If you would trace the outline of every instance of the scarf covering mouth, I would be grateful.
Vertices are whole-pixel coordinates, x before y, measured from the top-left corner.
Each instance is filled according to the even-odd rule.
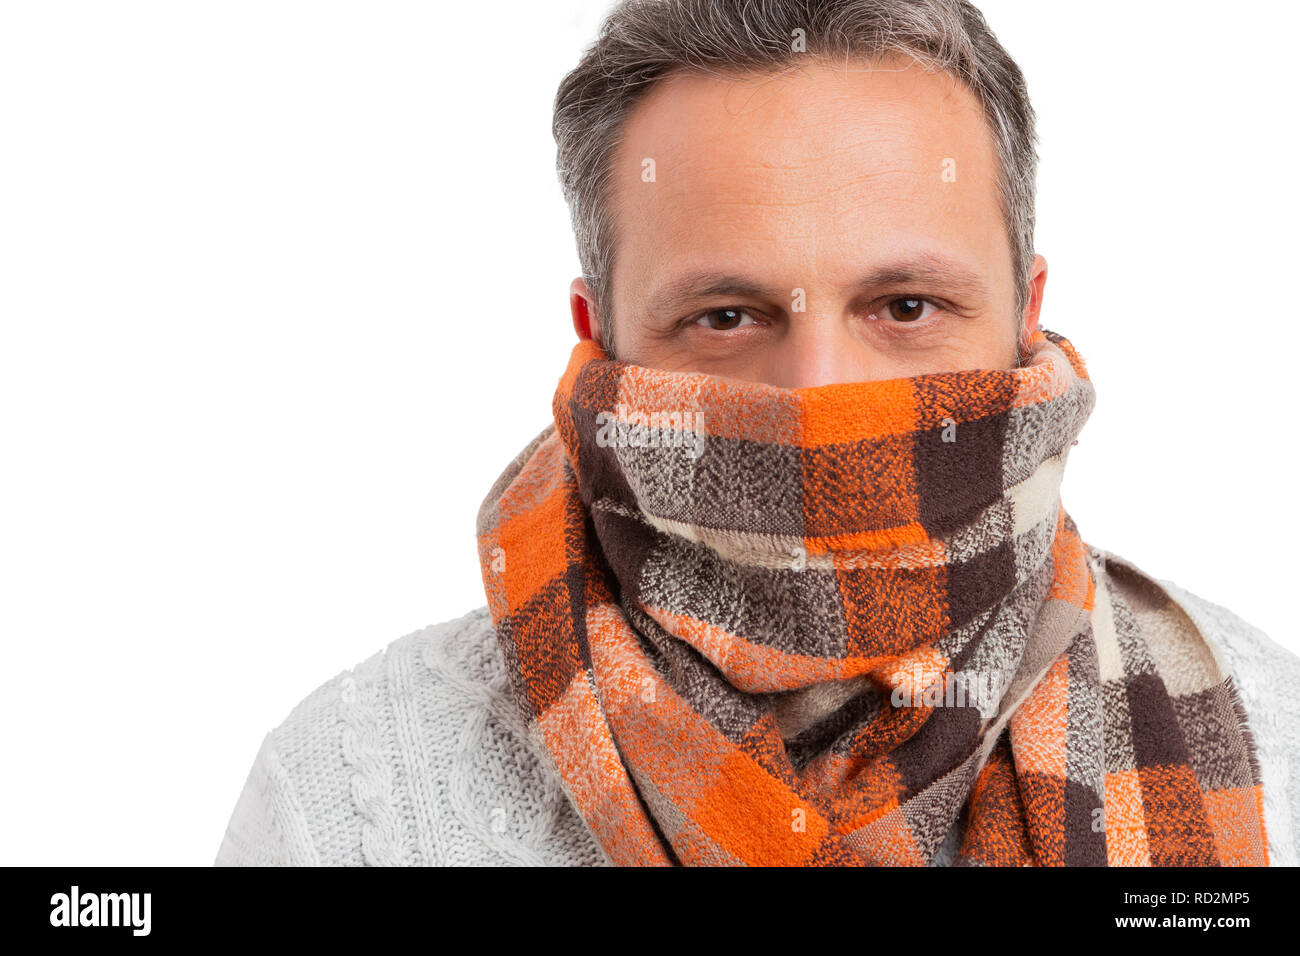
[[[554,421],[507,466],[478,511],[478,545],[486,596],[515,701],[535,744],[612,862],[618,865],[930,865],[955,822],[965,823],[955,865],[1267,865],[1260,770],[1245,716],[1225,664],[1185,615],[1123,598],[1099,552],[1085,544],[1058,496],[1066,459],[1096,400],[1083,360],[1065,337],[1040,328],[1023,366],[794,389],[614,362],[591,340],[577,344],[553,399]]]

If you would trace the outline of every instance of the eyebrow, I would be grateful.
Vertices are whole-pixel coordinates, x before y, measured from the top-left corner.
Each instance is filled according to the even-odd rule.
[[[774,291],[766,288],[742,274],[706,270],[686,274],[669,281],[651,297],[651,312],[669,312],[682,303],[691,299],[718,296],[747,296],[771,298],[778,294]]]
[[[982,275],[951,258],[933,253],[922,253],[911,257],[875,267],[862,275],[855,284],[858,293],[885,286],[936,285],[959,294],[986,295],[989,287]],[[690,299],[723,296],[749,296],[769,299],[789,295],[791,290],[773,290],[743,274],[712,270],[704,270],[685,274],[670,281],[652,295],[650,302],[652,312],[660,313],[669,312]]]
[[[890,285],[907,285],[915,283],[937,285],[958,293],[975,294],[988,294],[988,283],[981,274],[948,257],[932,253],[922,253],[908,259],[878,267],[861,276],[858,285],[861,290]]]

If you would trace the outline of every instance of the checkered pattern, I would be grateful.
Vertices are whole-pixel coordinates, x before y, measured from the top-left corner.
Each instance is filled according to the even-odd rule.
[[[554,397],[554,421],[503,472],[479,510],[478,535],[485,589],[517,705],[580,813],[616,864],[926,865],[959,819],[964,825],[958,865],[1251,865],[1267,863],[1259,767],[1232,681],[1216,652],[1163,594],[1122,597],[1099,553],[1085,545],[1058,495],[1066,459],[1096,400],[1083,361],[1065,337],[1040,329],[1025,366],[793,390],[613,362],[591,341],[578,344]]]

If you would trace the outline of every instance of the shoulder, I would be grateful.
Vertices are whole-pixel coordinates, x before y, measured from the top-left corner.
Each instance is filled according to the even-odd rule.
[[[558,777],[531,746],[527,727],[515,709],[488,611],[482,606],[461,617],[407,634],[318,686],[264,737],[218,852],[216,864],[349,865],[591,865],[605,862],[605,856],[559,785]]]
[[[1258,752],[1272,860],[1274,864],[1300,865],[1297,840],[1300,835],[1300,691],[1300,658],[1237,613],[1172,581],[1149,574],[1130,561],[1101,549],[1093,549],[1104,558],[1108,574],[1126,593],[1145,601],[1164,600],[1190,619],[1233,682]]]
[[[1296,685],[1292,682],[1300,672],[1300,656],[1286,648],[1230,609],[1182,587],[1170,580],[1153,576],[1130,561],[1104,549],[1092,547],[1106,568],[1108,578],[1130,602],[1147,607],[1163,604],[1186,614],[1201,634],[1210,642],[1212,650],[1230,673],[1263,680],[1269,688],[1290,699],[1296,696],[1288,690]]]

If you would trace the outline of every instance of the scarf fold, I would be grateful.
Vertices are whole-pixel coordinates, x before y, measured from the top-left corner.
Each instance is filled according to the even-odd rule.
[[[1101,552],[1086,545],[1059,498],[1064,466],[1096,399],[1082,359],[1064,336],[1039,329],[1023,367],[792,389],[616,363],[591,341],[577,344],[553,399],[553,422],[517,456],[491,489],[477,517],[484,588],[516,704],[580,814],[615,864],[929,865],[959,825],[958,865],[1257,865],[1267,863],[1259,766],[1234,685],[1217,651],[1166,599],[1122,586]]]

